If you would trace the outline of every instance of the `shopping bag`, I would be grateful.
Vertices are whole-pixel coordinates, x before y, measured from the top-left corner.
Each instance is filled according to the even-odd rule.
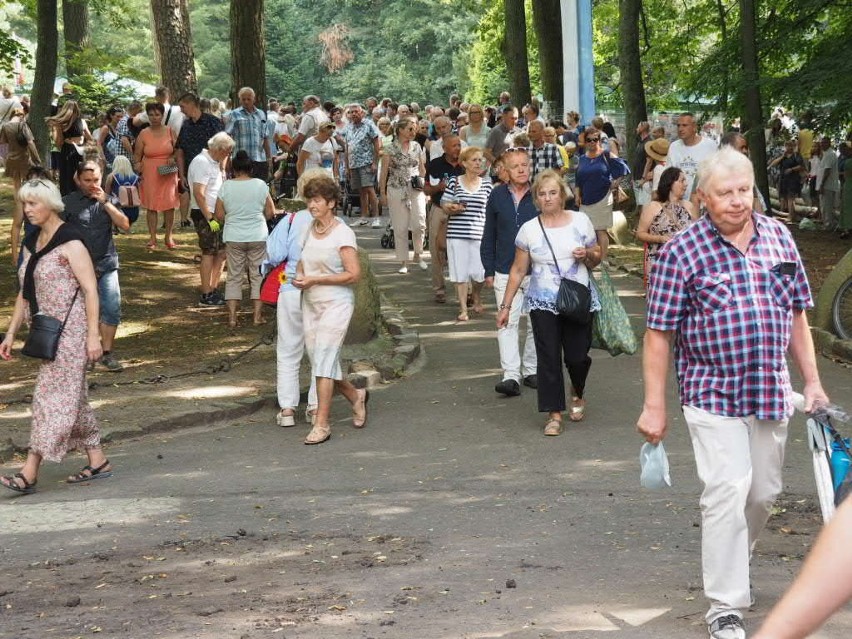
[[[662,442],[656,445],[645,442],[641,448],[640,453],[640,465],[641,469],[640,478],[640,484],[645,488],[657,490],[672,486],[668,459]]]
[[[605,350],[614,356],[624,353],[631,355],[637,353],[638,343],[628,315],[620,301],[619,297],[606,268],[602,266],[598,278],[591,277],[592,285],[596,288],[601,307],[601,310],[594,314],[593,323],[592,348]]]

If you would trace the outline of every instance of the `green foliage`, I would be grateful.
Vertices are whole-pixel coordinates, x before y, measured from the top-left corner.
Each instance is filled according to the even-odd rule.
[[[99,75],[87,74],[76,77],[72,87],[73,92],[77,100],[84,117],[91,118],[105,112],[111,105],[124,105],[138,97],[133,90],[120,85],[117,81],[109,82]]]
[[[502,49],[505,36],[504,11],[503,0],[487,0],[487,8],[479,21],[477,28],[477,38],[471,49],[470,78],[469,89],[464,96],[466,100],[483,104],[495,104],[500,93],[509,89],[509,79],[505,56]],[[526,0],[527,48],[531,90],[533,95],[539,94],[541,89],[541,76],[538,64],[538,43],[532,19],[531,0]],[[553,19],[561,19],[558,15]]]

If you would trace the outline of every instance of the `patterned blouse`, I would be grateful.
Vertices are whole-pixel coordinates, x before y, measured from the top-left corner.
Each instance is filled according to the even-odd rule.
[[[668,202],[663,204],[660,211],[654,218],[649,226],[648,232],[655,235],[672,236],[681,231],[692,223],[691,216],[685,207],[678,202]],[[661,243],[648,243],[648,255],[651,260],[655,260],[658,253],[663,244]]]
[[[409,186],[411,177],[419,175],[419,168],[421,160],[425,161],[425,153],[421,146],[415,141],[410,141],[408,152],[403,151],[399,142],[395,140],[385,150],[385,156],[389,162],[387,184],[387,188],[404,189]]]

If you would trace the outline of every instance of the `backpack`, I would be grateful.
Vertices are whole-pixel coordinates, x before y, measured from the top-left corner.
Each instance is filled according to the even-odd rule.
[[[20,122],[16,132],[15,133],[15,139],[18,145],[22,147],[27,148],[29,144],[30,139],[27,133],[28,127],[25,122]]]
[[[141,202],[138,185],[139,183],[139,178],[137,175],[120,177],[114,174],[114,181],[120,206],[123,208],[132,208],[140,206]],[[121,182],[122,178],[126,182]]]
[[[120,151],[120,144],[119,139],[114,130],[110,127],[108,127],[108,131],[107,138],[104,144],[104,148],[106,159],[108,164],[111,164]]]

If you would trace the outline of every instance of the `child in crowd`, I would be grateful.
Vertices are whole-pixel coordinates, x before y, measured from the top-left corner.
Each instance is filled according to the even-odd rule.
[[[134,172],[131,162],[127,157],[119,155],[113,160],[113,171],[108,175],[105,188],[106,192],[116,196],[125,215],[132,225],[139,217],[139,189],[140,177]]]

